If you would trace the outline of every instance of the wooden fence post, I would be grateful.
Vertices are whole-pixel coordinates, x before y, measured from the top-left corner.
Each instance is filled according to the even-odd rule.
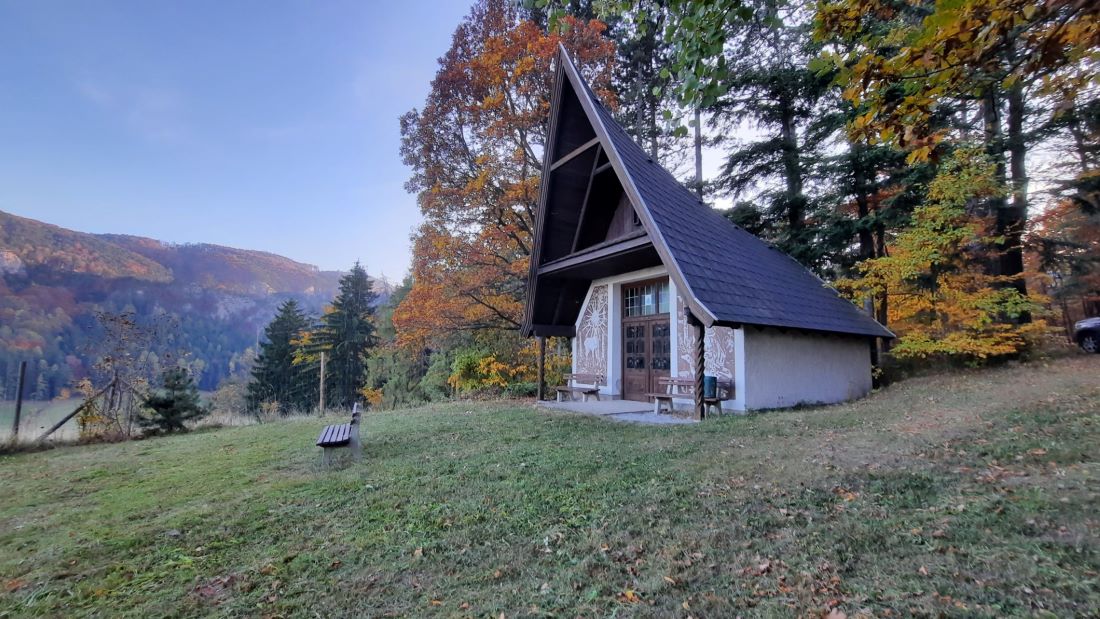
[[[319,396],[319,410],[320,414],[324,414],[325,410],[325,396],[324,392],[325,374],[325,351],[320,351]]]
[[[537,388],[537,401],[543,401],[545,393],[545,361],[546,345],[545,336],[537,336],[538,343]]]
[[[27,363],[25,360],[20,363],[19,375],[17,385],[16,403],[12,431],[12,439],[13,443],[17,439],[19,432],[21,420],[21,413],[26,372]]]

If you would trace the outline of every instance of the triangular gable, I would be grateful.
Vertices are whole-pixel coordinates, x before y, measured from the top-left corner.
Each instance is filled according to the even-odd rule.
[[[791,258],[743,230],[712,209],[649,157],[614,120],[579,74],[564,48],[560,48],[550,130],[529,282],[524,334],[536,333],[534,313],[540,302],[539,266],[563,249],[562,229],[575,230],[580,218],[548,201],[563,187],[569,187],[550,163],[586,143],[595,144],[606,155],[618,181],[634,207],[652,249],[665,266],[692,313],[706,326],[755,325],[876,337],[892,337],[891,333]],[[576,282],[570,296],[583,295],[580,284]],[[577,122],[577,104],[588,123]],[[560,123],[568,121],[571,131],[562,133]],[[560,334],[543,329],[541,335]]]

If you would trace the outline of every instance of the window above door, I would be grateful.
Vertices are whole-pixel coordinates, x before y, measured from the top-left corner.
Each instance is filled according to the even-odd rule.
[[[623,297],[624,317],[634,317],[669,314],[671,305],[669,283],[667,279],[645,282],[623,285]]]

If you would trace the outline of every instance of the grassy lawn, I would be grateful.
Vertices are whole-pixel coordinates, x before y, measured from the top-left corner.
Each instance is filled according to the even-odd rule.
[[[535,410],[524,403],[462,403],[366,416],[366,460],[345,470],[319,471],[313,441],[325,420],[291,421],[113,445],[74,447],[0,458],[0,615],[53,615],[490,616],[821,616],[833,608],[852,615],[1059,616],[1100,614],[1100,451],[1100,358],[1080,356],[1046,363],[909,380],[852,405],[723,418],[692,426],[645,427]]]

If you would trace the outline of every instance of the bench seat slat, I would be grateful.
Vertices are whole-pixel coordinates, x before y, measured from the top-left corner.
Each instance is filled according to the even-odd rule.
[[[323,447],[334,447],[346,445],[350,440],[350,424],[337,424],[324,427],[316,445]]]

